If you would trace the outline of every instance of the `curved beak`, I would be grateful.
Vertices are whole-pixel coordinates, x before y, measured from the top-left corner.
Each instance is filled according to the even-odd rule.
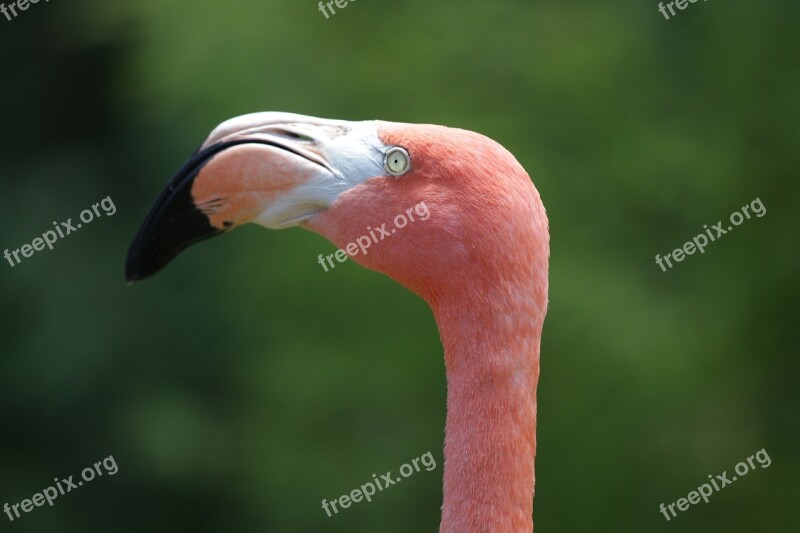
[[[158,272],[188,246],[249,222],[276,229],[298,225],[326,208],[344,191],[370,178],[383,174],[383,153],[385,148],[378,138],[375,123],[335,121],[282,113],[258,113],[229,120],[217,128],[168,183],[155,202],[130,247],[126,262],[126,280],[131,281],[144,279]]]

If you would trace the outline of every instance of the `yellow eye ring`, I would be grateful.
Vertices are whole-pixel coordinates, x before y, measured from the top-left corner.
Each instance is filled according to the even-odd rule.
[[[394,147],[387,151],[384,162],[384,166],[387,173],[395,177],[399,177],[407,173],[411,168],[411,159],[409,153],[404,149],[400,147]]]

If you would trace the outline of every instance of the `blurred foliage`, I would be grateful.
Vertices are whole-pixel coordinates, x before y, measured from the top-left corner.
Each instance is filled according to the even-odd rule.
[[[800,518],[794,506],[800,479],[797,378],[798,258],[798,3],[787,1],[698,2],[666,22],[653,1],[357,1],[326,21],[313,1],[75,1],[34,4],[11,23],[0,17],[2,60],[0,170],[0,248],[16,248],[110,194],[119,212],[102,218],[15,267],[0,266],[3,321],[0,325],[0,503],[15,503],[113,453],[120,468],[117,476],[100,478],[11,524],[0,514],[0,530],[25,532],[432,531],[438,526],[446,381],[437,330],[426,304],[385,277],[348,262],[325,274],[315,259],[335,247],[303,229],[272,233],[251,226],[187,251],[154,280],[128,287],[121,276],[126,248],[161,187],[213,126],[227,118],[252,111],[279,110],[335,118],[440,123],[480,131],[507,146],[530,172],[547,205],[552,234],[551,299],[542,348],[535,516],[538,531],[797,532]],[[329,519],[319,505],[429,450],[439,465]],[[774,461],[667,523],[658,509],[763,447]],[[759,196],[768,215],[753,219],[664,274],[653,261]]]

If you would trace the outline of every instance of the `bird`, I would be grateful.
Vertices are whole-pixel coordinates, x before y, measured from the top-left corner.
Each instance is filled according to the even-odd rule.
[[[285,112],[259,112],[232,118],[216,127],[157,197],[128,250],[124,273],[129,284],[156,274],[188,246],[251,222],[273,230],[299,226],[321,235],[341,249],[415,205],[425,203],[430,218],[407,224],[352,258],[362,266],[387,275],[426,301],[433,313],[443,346],[447,391],[440,532],[533,532],[537,406],[540,344],[548,303],[549,225],[542,199],[526,170],[506,148],[482,134],[453,127],[374,120],[354,121],[326,119]]]

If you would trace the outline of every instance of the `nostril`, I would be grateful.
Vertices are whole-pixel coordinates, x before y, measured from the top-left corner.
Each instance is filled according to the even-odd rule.
[[[301,133],[286,129],[276,129],[271,132],[272,133],[298,141],[305,142],[313,142],[313,138],[310,137]]]

